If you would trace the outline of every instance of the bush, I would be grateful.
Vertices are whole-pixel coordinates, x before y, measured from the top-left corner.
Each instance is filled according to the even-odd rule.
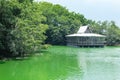
[[[53,45],[48,44],[44,44],[42,47],[42,49],[47,49]]]

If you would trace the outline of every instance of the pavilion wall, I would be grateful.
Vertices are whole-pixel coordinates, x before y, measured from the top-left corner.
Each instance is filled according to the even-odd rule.
[[[73,37],[67,37],[67,45],[70,46],[74,46],[87,47],[103,47],[105,42],[104,43],[105,39],[104,37],[92,37],[94,36],[90,37],[84,37],[86,36],[80,37],[75,36]]]

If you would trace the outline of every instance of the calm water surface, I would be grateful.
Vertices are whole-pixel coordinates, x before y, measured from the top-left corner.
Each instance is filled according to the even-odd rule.
[[[20,60],[1,61],[0,62],[0,80],[120,80],[120,47],[114,47],[96,48],[76,48],[60,46],[54,46],[45,51],[41,54],[37,54],[32,57],[26,58],[28,59]]]

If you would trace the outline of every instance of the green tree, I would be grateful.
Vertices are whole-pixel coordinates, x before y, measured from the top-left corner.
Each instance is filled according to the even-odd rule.
[[[10,52],[9,44],[11,40],[12,36],[11,34],[10,34],[12,29],[14,28],[15,24],[15,16],[13,14],[12,10],[13,10],[11,5],[10,7],[10,2],[6,0],[0,0],[0,52],[2,55],[6,55],[10,54],[8,55],[12,54],[8,52]]]
[[[109,21],[105,21],[101,22],[101,21],[96,22],[91,20],[92,21],[89,21],[90,24],[94,33],[97,33],[102,34],[106,36],[106,45],[112,45],[110,46],[115,45],[119,45],[120,43],[120,28],[116,25],[114,21],[108,22]]]
[[[2,9],[0,13],[1,14],[0,27],[1,28],[0,30],[2,30],[0,34],[0,52],[3,52],[3,50],[6,57],[6,55],[8,56],[19,55],[21,56],[27,53],[31,53],[36,50],[39,49],[42,45],[46,37],[44,35],[47,28],[47,27],[48,26],[43,23],[46,19],[42,14],[40,10],[40,7],[38,3],[31,3],[31,1],[23,0],[23,2],[19,2],[18,0],[3,0],[5,1],[1,1],[0,4],[1,4],[0,7]]]
[[[75,33],[79,27],[81,25],[85,25],[87,20],[86,19],[83,15],[72,12],[69,12],[66,8],[59,5],[58,4],[54,5],[50,3],[45,2],[41,2],[40,4],[42,8],[41,7],[41,11],[42,11],[44,16],[46,16],[47,20],[45,23],[47,24],[49,28],[46,33],[47,39],[46,38],[46,43],[57,45],[62,45],[66,44],[66,40],[65,36],[68,34]]]

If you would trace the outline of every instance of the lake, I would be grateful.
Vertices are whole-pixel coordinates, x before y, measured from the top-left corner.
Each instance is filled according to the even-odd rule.
[[[120,47],[113,47],[95,48],[79,48],[63,46],[53,46],[46,50],[42,51],[41,54],[38,53],[31,57],[26,58],[28,59],[19,60],[1,61],[0,62],[0,80],[120,80]]]

